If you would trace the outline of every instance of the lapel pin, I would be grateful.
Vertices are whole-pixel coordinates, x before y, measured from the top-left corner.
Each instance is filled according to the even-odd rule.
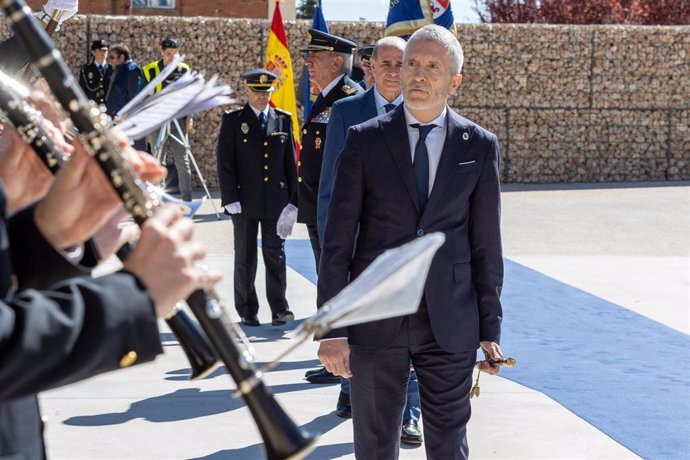
[[[462,136],[463,140],[467,141],[469,138],[469,134],[466,132],[464,132]]]
[[[241,125],[241,129],[242,133],[246,135],[249,131],[249,127],[247,123],[242,123]]]

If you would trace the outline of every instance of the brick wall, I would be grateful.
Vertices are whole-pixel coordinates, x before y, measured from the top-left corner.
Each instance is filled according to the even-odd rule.
[[[465,49],[464,77],[459,96],[452,101],[454,109],[498,134],[502,150],[502,177],[505,182],[586,182],[690,179],[690,27],[484,25],[459,25],[459,38]],[[242,89],[241,72],[262,64],[269,25],[267,20],[241,19],[79,16],[65,24],[65,30],[55,35],[58,45],[73,70],[86,59],[89,40],[103,38],[112,43],[123,41],[132,47],[134,60],[143,64],[157,58],[157,43],[163,35],[179,36],[188,63],[207,76],[217,74],[236,90]],[[193,151],[209,184],[216,185],[215,146],[222,109],[214,109],[198,115],[192,137]],[[373,43],[383,31],[382,23],[332,23],[330,31],[363,43]],[[287,21],[286,30],[298,78],[303,64],[298,51],[304,44],[309,21]],[[0,29],[0,37],[8,35],[3,25]],[[142,35],[142,29],[156,32]]]

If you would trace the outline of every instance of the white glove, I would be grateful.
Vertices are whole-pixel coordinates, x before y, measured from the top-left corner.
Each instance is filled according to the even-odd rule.
[[[47,17],[40,18],[46,23],[53,15],[56,10],[61,10],[62,14],[59,20],[60,24],[74,16],[78,11],[78,0],[47,0],[43,7],[43,11]]]
[[[298,208],[291,204],[287,204],[282,211],[279,218],[277,222],[277,235],[282,239],[286,239],[291,233],[297,217]]]
[[[240,202],[234,202],[225,206],[226,211],[230,214],[232,215],[241,213],[242,211]]]

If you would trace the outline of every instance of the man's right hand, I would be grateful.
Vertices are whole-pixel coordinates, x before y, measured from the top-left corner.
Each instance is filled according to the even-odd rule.
[[[193,241],[193,224],[191,220],[183,217],[177,206],[168,205],[160,208],[142,227],[141,236],[133,251],[124,262],[124,268],[137,276],[150,292],[155,302],[158,315],[164,317],[170,313],[177,302],[186,298],[195,290],[213,285],[222,279],[221,273],[210,271],[202,263],[206,251],[201,244]]]
[[[318,352],[318,357],[328,371],[335,375],[350,379],[352,376],[350,368],[350,348],[346,338],[334,339],[324,340],[320,342]]]

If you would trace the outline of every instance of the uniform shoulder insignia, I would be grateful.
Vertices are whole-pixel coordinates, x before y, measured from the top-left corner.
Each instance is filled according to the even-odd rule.
[[[343,92],[344,92],[348,95],[352,95],[357,93],[357,90],[349,85],[344,85],[341,87]]]
[[[229,109],[224,112],[224,113],[229,115],[239,111],[243,109],[240,108],[238,109]]]
[[[278,108],[274,108],[274,110],[278,113],[279,113],[283,115],[292,116],[291,112]]]

